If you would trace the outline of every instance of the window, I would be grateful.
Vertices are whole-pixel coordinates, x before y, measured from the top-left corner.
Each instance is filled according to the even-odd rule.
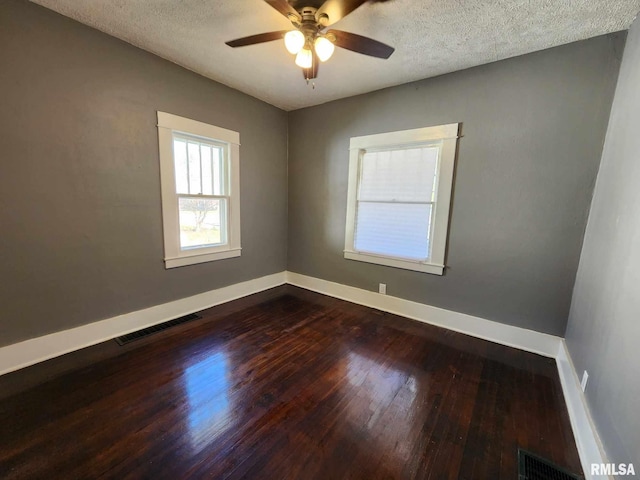
[[[347,214],[344,258],[441,275],[443,271],[458,128],[458,124],[447,125],[351,138]]]
[[[158,123],[165,253],[165,267],[170,268],[239,256],[241,252],[240,243],[239,178],[239,133],[163,112],[158,112]]]

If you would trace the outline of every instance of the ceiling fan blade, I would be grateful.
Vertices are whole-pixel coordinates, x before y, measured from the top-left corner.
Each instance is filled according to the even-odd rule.
[[[332,34],[335,38],[334,45],[359,53],[366,55],[384,59],[388,59],[395,50],[395,49],[385,44],[370,38],[347,32],[338,30],[328,30],[327,35]]]
[[[286,30],[282,31],[278,31],[259,34],[245,37],[233,40],[226,42],[227,45],[231,47],[238,47],[251,45],[273,41],[277,40],[282,39],[287,32]]]
[[[320,61],[315,52],[316,51],[312,51],[312,67],[307,69],[303,69],[303,73],[305,80],[309,80],[317,78],[319,66]]]
[[[266,4],[267,3],[283,15],[288,18],[292,15],[299,20],[301,18],[298,12],[289,4],[287,0],[265,0]]]
[[[335,23],[369,0],[326,0],[319,8],[317,12],[318,18],[323,14],[328,15],[328,20],[322,24],[328,26]]]

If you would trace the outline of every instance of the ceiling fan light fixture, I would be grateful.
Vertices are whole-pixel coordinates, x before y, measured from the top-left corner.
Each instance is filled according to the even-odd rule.
[[[300,67],[306,69],[311,68],[313,60],[312,59],[312,51],[308,48],[304,48],[299,51],[296,57],[295,63]]]
[[[325,30],[365,3],[384,0],[313,0],[263,0],[291,22],[292,30],[281,30],[252,35],[224,42],[233,48],[259,44],[283,39],[287,51],[294,55],[296,65],[302,68],[304,76],[307,82],[318,77],[319,62],[326,62],[332,57],[336,46],[367,56],[386,59],[394,52],[394,48],[376,40],[361,35],[339,30]],[[308,6],[298,8],[306,2]]]
[[[316,53],[319,59],[323,62],[327,61],[333,55],[335,48],[334,44],[328,39],[324,37],[320,36],[316,38],[314,45]]]
[[[285,46],[288,51],[292,54],[298,54],[303,48],[305,44],[305,37],[303,33],[298,30],[293,30],[286,33],[284,37]]]

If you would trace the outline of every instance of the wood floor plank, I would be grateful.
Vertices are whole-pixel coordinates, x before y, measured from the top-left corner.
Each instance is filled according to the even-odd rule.
[[[0,377],[0,477],[11,479],[38,478],[96,478],[345,479],[511,479],[517,477],[517,448],[523,447],[580,474],[579,461],[554,361],[549,359],[296,288],[284,286],[201,312],[204,317],[121,347],[109,342]]]

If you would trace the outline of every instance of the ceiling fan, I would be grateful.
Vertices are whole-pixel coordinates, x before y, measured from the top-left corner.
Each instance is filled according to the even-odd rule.
[[[225,42],[230,47],[240,47],[284,39],[285,46],[290,53],[296,55],[295,63],[303,69],[304,78],[308,81],[317,77],[318,73],[319,62],[328,60],[332,55],[336,46],[369,56],[386,59],[394,52],[394,48],[373,39],[344,31],[332,29],[325,30],[331,25],[337,22],[360,6],[368,1],[372,3],[383,2],[388,0],[292,0],[292,4],[286,0],[264,0],[271,6],[291,21],[295,29],[264,33],[241,38]]]

